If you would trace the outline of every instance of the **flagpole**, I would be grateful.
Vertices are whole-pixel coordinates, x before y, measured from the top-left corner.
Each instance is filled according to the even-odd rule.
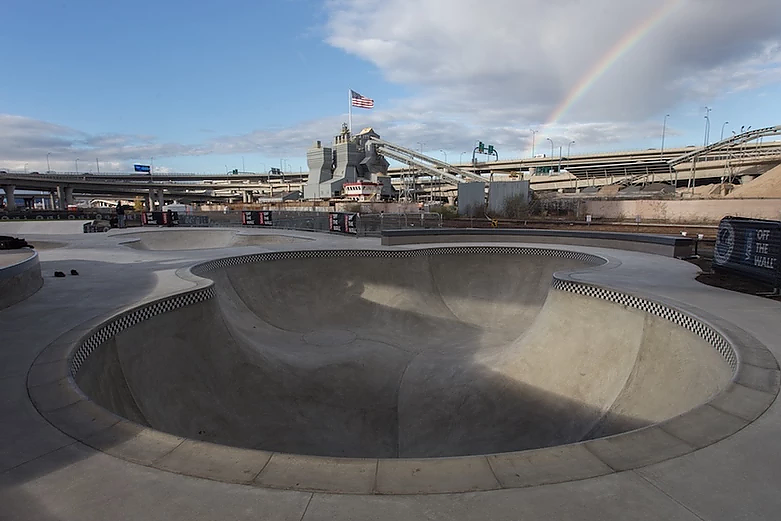
[[[352,104],[352,91],[350,88],[348,91],[348,128],[351,135],[352,133],[352,110],[351,112]]]

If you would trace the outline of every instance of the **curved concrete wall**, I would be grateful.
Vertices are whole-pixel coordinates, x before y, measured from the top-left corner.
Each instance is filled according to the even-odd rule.
[[[640,298],[556,278],[550,288],[552,271],[582,267],[589,256],[564,251],[543,270],[534,271],[531,255],[508,256],[486,267],[498,250],[521,252],[524,248],[447,248],[436,250],[393,252],[291,252],[212,261],[198,271],[215,280],[215,285],[146,306],[117,318],[88,338],[74,356],[72,369],[81,388],[101,405],[142,424],[187,437],[268,450],[339,456],[424,457],[511,451],[576,441],[637,428],[678,415],[710,399],[729,382],[737,361],[727,342],[709,327],[681,312]],[[387,336],[372,338],[371,329],[348,331],[340,318],[357,316],[382,325]],[[446,289],[470,274],[495,275],[463,293]],[[421,325],[438,333],[436,340],[420,336],[416,347],[398,342]],[[432,252],[471,253],[475,262],[457,268],[452,255],[430,256]],[[362,270],[360,278],[346,280],[336,268],[344,261]],[[305,329],[307,317],[334,328]],[[512,273],[525,273],[525,280],[504,283]],[[295,307],[295,297],[309,296],[307,307]],[[408,257],[394,266],[382,257]],[[336,279],[316,286],[326,272]],[[294,258],[326,256],[325,262]],[[287,258],[285,263],[262,263]]]
[[[686,237],[636,233],[566,230],[524,229],[459,229],[455,228],[419,229],[386,230],[382,232],[382,244],[386,246],[415,244],[479,242],[483,243],[502,242],[520,242],[612,248],[683,258],[693,254],[694,240]]]
[[[38,256],[35,251],[26,249],[0,252],[0,310],[6,308],[27,298],[39,290],[43,284]]]
[[[0,220],[0,235],[23,235],[30,234],[59,235],[82,234],[84,224],[92,221],[71,219],[73,220],[40,220],[30,221]]]

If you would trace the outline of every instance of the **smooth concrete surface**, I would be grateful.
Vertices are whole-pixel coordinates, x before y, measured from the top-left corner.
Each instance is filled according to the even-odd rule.
[[[83,233],[83,224],[92,221],[86,220],[42,220],[28,221],[6,220],[0,220],[0,235],[18,235],[26,237],[28,234],[41,235],[73,235]]]
[[[287,244],[301,241],[306,239],[278,234],[259,234],[228,229],[196,229],[177,228],[175,229],[159,229],[139,230],[135,233],[111,233],[115,237],[120,237],[127,240],[124,244],[129,247],[145,250],[154,250],[175,251],[201,249],[211,249],[246,246],[261,246],[271,244]]]
[[[485,243],[508,242],[578,245],[642,252],[678,258],[685,258],[691,256],[694,250],[694,240],[688,237],[655,235],[639,233],[566,230],[524,229],[495,229],[475,228],[471,229],[461,228],[455,229],[435,228],[433,229],[412,229],[386,230],[382,232],[382,244],[388,246],[431,243],[481,242]]]
[[[69,246],[40,253],[47,282],[43,289],[23,302],[0,311],[3,340],[0,344],[0,511],[2,519],[99,520],[120,516],[124,519],[275,519],[310,520],[393,519],[514,520],[518,519],[689,520],[777,519],[781,506],[779,468],[781,464],[781,410],[772,393],[746,386],[755,383],[761,387],[776,381],[781,332],[780,303],[700,285],[693,280],[697,269],[686,263],[638,253],[590,249],[613,260],[608,270],[580,270],[569,278],[654,298],[705,318],[741,346],[741,364],[768,371],[728,389],[721,405],[699,410],[662,424],[673,440],[653,433],[647,439],[672,453],[676,442],[690,445],[700,438],[714,443],[640,468],[617,473],[605,460],[621,465],[620,445],[593,451],[591,445],[613,437],[580,444],[520,453],[546,472],[531,476],[534,468],[516,460],[518,472],[499,455],[487,458],[500,486],[514,477],[523,488],[418,495],[419,488],[405,495],[372,495],[361,492],[361,465],[338,470],[323,463],[309,491],[276,489],[297,486],[288,462],[280,461],[274,489],[255,485],[273,470],[274,455],[251,484],[226,483],[154,468],[108,452],[114,447],[126,455],[152,445],[157,448],[154,456],[142,451],[143,461],[160,460],[182,441],[159,432],[162,439],[135,439],[144,429],[119,421],[88,436],[99,450],[66,435],[42,417],[28,395],[27,376],[33,366],[60,361],[77,340],[110,315],[134,304],[192,288],[194,283],[176,276],[176,271],[201,260],[266,250],[262,247],[176,253],[136,251],[118,245],[116,240],[90,234],[66,238]],[[292,245],[280,245],[279,249],[379,248],[377,240],[307,235],[318,240]],[[347,494],[320,492],[318,486],[330,471],[349,489]],[[555,473],[570,461],[583,471],[580,480],[560,479]],[[710,436],[711,430],[702,428],[704,421],[719,432],[722,419],[743,426],[742,430],[727,429],[728,437]],[[77,268],[82,276],[48,280],[49,272]],[[41,384],[40,400],[56,396],[57,381]],[[480,485],[484,474],[477,470],[470,481]],[[747,404],[756,412],[745,414]]]
[[[365,458],[431,458],[518,451],[581,441],[644,427],[681,414],[711,399],[729,383],[733,372],[721,355],[701,338],[667,320],[604,300],[549,288],[553,272],[587,269],[583,261],[537,255],[456,254],[395,258],[363,256],[298,259],[250,263],[202,273],[216,282],[217,298],[155,316],[121,332],[92,353],[76,375],[78,385],[90,398],[118,415],[174,435],[252,449],[319,456]]]
[[[21,250],[0,251],[0,309],[4,309],[21,301],[32,295],[42,287],[43,283],[38,256],[35,251],[26,248]]]
[[[35,251],[26,248],[21,250],[12,250],[0,251],[0,270],[19,264],[28,259],[35,256]]]

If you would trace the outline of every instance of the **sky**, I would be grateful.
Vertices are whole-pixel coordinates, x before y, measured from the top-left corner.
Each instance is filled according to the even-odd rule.
[[[38,171],[118,172],[131,170],[134,163],[153,164],[154,171],[224,173],[228,168],[254,172],[283,167],[286,171],[306,171],[306,151],[316,139],[329,144],[347,118],[349,88],[375,100],[374,110],[353,108],[353,130],[371,126],[385,139],[451,162],[467,161],[477,140],[495,145],[501,159],[529,157],[536,152],[572,154],[658,148],[665,129],[665,147],[700,145],[705,141],[706,113],[710,122],[710,142],[748,125],[757,128],[781,124],[781,3],[777,0],[396,0],[280,0],[203,2],[170,0],[58,1],[2,0],[3,43],[0,47],[0,169]]]

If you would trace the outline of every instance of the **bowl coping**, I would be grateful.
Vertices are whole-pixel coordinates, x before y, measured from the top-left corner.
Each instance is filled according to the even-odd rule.
[[[727,322],[695,310],[682,310],[682,306],[569,278],[576,270],[554,273],[552,288],[597,298],[644,311],[673,322],[704,339],[718,351],[734,372],[728,386],[708,402],[673,418],[632,431],[596,439],[545,448],[494,454],[419,459],[343,458],[300,455],[239,448],[188,439],[137,424],[95,404],[76,386],[75,375],[90,353],[119,332],[154,316],[215,297],[214,282],[202,276],[213,270],[243,264],[305,258],[344,257],[407,258],[417,256],[475,254],[532,255],[576,259],[597,268],[613,263],[607,258],[574,250],[541,247],[471,246],[446,246],[401,250],[362,250],[358,249],[291,251],[252,254],[215,259],[178,271],[180,277],[195,282],[196,287],[130,307],[123,311],[86,322],[58,338],[43,350],[28,372],[27,389],[38,411],[59,430],[97,450],[153,468],[220,481],[263,487],[348,494],[426,494],[469,492],[524,487],[578,480],[638,468],[693,452],[732,435],[754,421],[771,405],[779,391],[779,364],[765,346],[748,333]]]

